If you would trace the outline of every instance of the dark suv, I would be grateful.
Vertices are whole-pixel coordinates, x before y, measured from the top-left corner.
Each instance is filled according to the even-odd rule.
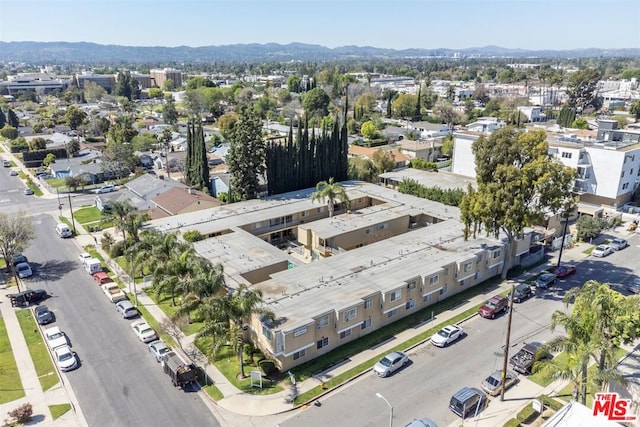
[[[49,297],[46,290],[40,289],[33,290],[28,290],[24,291],[14,294],[8,294],[7,296],[10,300],[12,307],[20,306],[24,307],[28,306],[33,303],[37,303]]]
[[[500,295],[495,295],[487,301],[479,308],[478,313],[481,316],[485,318],[489,318],[493,319],[500,313],[508,311],[508,299]]]
[[[513,300],[515,303],[519,303],[529,298],[534,295],[529,284],[525,284],[527,283],[523,283],[516,286],[513,295]],[[507,298],[510,299],[512,296],[510,292]]]

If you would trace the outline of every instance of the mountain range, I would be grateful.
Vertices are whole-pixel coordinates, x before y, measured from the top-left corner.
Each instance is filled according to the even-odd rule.
[[[149,63],[192,63],[276,61],[324,61],[347,59],[397,59],[406,58],[457,57],[549,58],[622,57],[640,56],[640,48],[609,49],[591,48],[567,50],[538,50],[512,49],[495,46],[476,47],[461,49],[426,49],[418,48],[399,50],[379,48],[367,46],[346,46],[330,48],[319,45],[298,43],[282,44],[271,43],[261,44],[241,44],[195,47],[182,46],[178,47],[168,47],[154,46],[144,47],[113,45],[104,45],[86,42],[0,42],[0,62],[23,62],[36,64],[53,63],[128,63],[132,64]]]

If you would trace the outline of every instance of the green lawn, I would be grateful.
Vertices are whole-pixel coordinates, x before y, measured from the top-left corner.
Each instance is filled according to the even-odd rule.
[[[49,405],[49,409],[51,413],[53,420],[55,420],[67,412],[71,409],[71,405],[67,403],[63,403],[65,404]]]
[[[172,304],[172,300],[170,296],[163,294],[156,296],[152,289],[149,289],[149,292],[144,291],[155,303],[168,317],[172,317],[179,308],[179,298],[176,298],[176,304],[174,307]],[[201,328],[203,323],[198,321],[192,321],[194,322],[185,325],[182,329],[183,333],[188,336],[197,333]]]
[[[66,188],[65,179],[63,178],[48,178],[50,179],[46,179],[46,183],[52,187],[55,188],[62,189]]]
[[[554,380],[551,373],[549,369],[540,369],[539,371],[529,376],[528,379],[541,386],[544,387],[548,386]],[[567,353],[563,352],[556,356],[549,362],[559,366],[566,366],[568,358]]]
[[[16,313],[33,362],[43,391],[47,390],[59,383],[59,379],[48,350],[40,333],[34,318],[30,309],[22,309]]]
[[[2,386],[0,386],[0,404],[10,402],[25,396],[18,370],[9,340],[4,321],[0,316],[0,376],[2,379]]]
[[[94,206],[77,209],[74,213],[74,218],[78,223],[83,224],[100,221],[102,217],[101,213],[97,207]]]
[[[35,196],[42,196],[43,194],[42,189],[41,191],[40,186],[35,183],[30,179],[32,178],[28,178],[26,184],[31,190],[33,190]]]

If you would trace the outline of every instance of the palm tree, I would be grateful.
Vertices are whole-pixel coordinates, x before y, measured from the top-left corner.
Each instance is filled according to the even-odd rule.
[[[102,223],[112,223],[118,231],[122,232],[123,239],[126,239],[126,224],[125,220],[128,214],[135,210],[132,206],[125,202],[114,202],[111,208],[107,211],[102,211]]]
[[[168,260],[157,268],[157,276],[161,278],[154,284],[154,289],[157,298],[164,292],[170,293],[172,302],[172,306],[176,306],[175,298],[175,294],[180,291],[188,291],[190,287],[190,282],[194,279],[190,267],[190,259],[193,255],[194,251],[192,247],[183,245],[179,245],[171,254]]]
[[[220,292],[224,289],[225,283],[222,264],[211,265],[211,263],[203,258],[197,257],[195,261],[195,268],[194,277],[191,283],[193,288],[184,295],[180,308],[174,313],[174,318],[179,318],[183,316],[188,316],[194,312],[199,313],[200,308],[207,304],[209,298],[216,298],[220,296]]]
[[[139,232],[141,229],[144,222],[150,219],[149,215],[145,213],[141,213],[129,212],[125,217],[122,225],[124,229],[129,236],[133,238],[134,242],[139,242]]]
[[[243,354],[244,344],[244,324],[252,315],[259,315],[265,318],[272,319],[274,313],[262,306],[262,292],[250,290],[247,285],[241,284],[232,292],[228,293],[221,297],[206,299],[206,303],[201,306],[200,310],[205,319],[204,326],[198,333],[198,337],[212,337],[212,356],[215,357],[219,348],[229,342],[239,358],[241,378],[245,378]]]
[[[312,202],[319,201],[323,202],[326,199],[329,212],[329,217],[332,217],[334,212],[336,199],[340,201],[348,209],[350,205],[350,201],[344,188],[339,184],[334,182],[334,178],[330,178],[328,182],[323,180],[317,183],[315,192],[311,194],[311,198]]]

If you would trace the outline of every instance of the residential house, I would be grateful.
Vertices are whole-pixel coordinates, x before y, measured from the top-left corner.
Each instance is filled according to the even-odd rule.
[[[432,138],[426,141],[416,141],[404,139],[397,143],[400,152],[409,159],[416,159],[416,158],[431,162],[435,162],[438,158],[442,156],[441,147],[442,149],[442,142]]]
[[[155,197],[151,201],[155,206],[148,214],[153,218],[158,218],[171,215],[177,215],[189,212],[197,211],[222,205],[218,200],[198,190],[187,188],[173,187]]]
[[[409,158],[404,154],[396,148],[393,148],[389,146],[377,147],[373,148],[360,146],[356,145],[350,145],[348,149],[348,157],[358,157],[366,159],[373,161],[374,155],[378,150],[382,150],[388,152],[393,156],[395,163],[394,169],[407,167],[409,163]]]

